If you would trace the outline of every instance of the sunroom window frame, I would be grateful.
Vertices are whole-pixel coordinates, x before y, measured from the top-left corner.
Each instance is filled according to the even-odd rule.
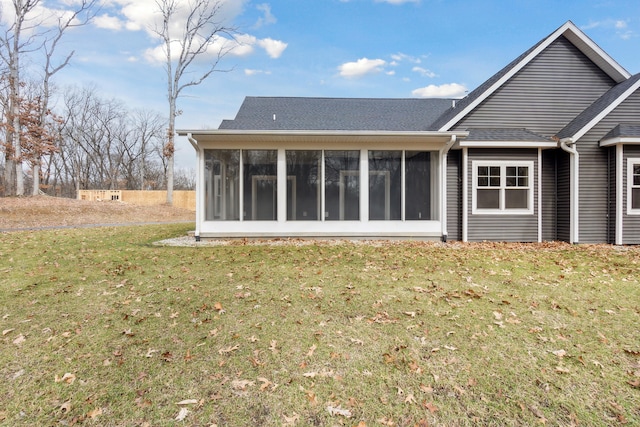
[[[627,215],[640,215],[640,208],[633,208],[633,189],[640,189],[640,185],[633,185],[633,171],[634,165],[640,166],[640,157],[631,157],[627,159],[627,173],[626,178],[627,196],[626,200],[627,210]]]
[[[534,178],[535,176],[534,171],[535,161],[501,160],[472,160],[472,214],[477,215],[535,215],[534,204]],[[496,186],[482,187],[478,185],[478,179],[479,175],[478,170],[481,167],[500,167],[500,185]],[[477,207],[478,191],[484,188],[495,189],[499,190],[499,207],[496,209]],[[527,182],[528,186],[524,187],[517,186],[515,187],[506,185],[507,177],[507,167],[528,167]],[[515,189],[528,190],[527,205],[527,209],[519,208],[506,208],[506,190]]]

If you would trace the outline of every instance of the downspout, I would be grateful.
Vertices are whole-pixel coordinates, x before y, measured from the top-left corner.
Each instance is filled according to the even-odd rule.
[[[579,154],[575,146],[575,141],[571,138],[564,138],[559,141],[561,149],[570,154],[570,174],[571,178],[570,199],[570,239],[571,243],[576,244],[579,242]]]
[[[187,133],[187,137],[190,143],[196,151],[196,209],[195,232],[195,238],[196,242],[200,242],[200,228],[203,204],[201,200],[201,195],[203,191],[203,177],[201,161],[201,150],[199,146],[197,141],[193,138],[191,133]]]
[[[439,153],[441,164],[440,168],[441,170],[441,192],[440,190],[441,197],[440,201],[441,211],[442,241],[446,243],[448,234],[447,227],[447,163],[448,153],[457,140],[457,135],[451,135],[450,139],[443,148],[440,149]]]

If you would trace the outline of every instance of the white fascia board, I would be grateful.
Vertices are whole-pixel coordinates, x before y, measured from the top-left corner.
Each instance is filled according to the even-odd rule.
[[[630,87],[613,102],[611,103],[601,112],[582,128],[572,136],[569,138],[576,142],[589,131],[609,114],[616,108],[640,87],[640,79]]]
[[[524,58],[506,74],[453,118],[438,130],[443,131],[448,130],[475,108],[532,60],[549,46],[553,42],[562,35],[563,35],[618,83],[628,79],[631,75],[579,29],[573,23],[569,21],[562,26],[541,43],[537,48]]]
[[[459,143],[460,147],[483,148],[558,148],[558,143],[554,141],[543,142],[523,141],[468,141],[464,140]]]
[[[177,130],[177,134],[181,136],[191,136],[200,143],[213,142],[213,141],[266,143],[293,141],[298,141],[306,139],[316,142],[331,141],[342,141],[358,143],[375,142],[417,142],[448,143],[454,135],[457,139],[466,138],[470,132],[464,131],[441,132],[437,131],[365,131],[303,130],[229,130],[223,129],[221,130]]]
[[[608,138],[599,142],[600,147],[604,147],[618,145],[640,145],[640,137],[616,137],[612,138]]]

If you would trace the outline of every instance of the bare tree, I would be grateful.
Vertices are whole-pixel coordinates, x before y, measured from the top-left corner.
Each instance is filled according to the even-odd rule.
[[[42,50],[45,56],[43,83],[43,93],[40,104],[42,108],[40,116],[44,125],[49,109],[49,101],[50,93],[49,82],[52,76],[68,64],[73,54],[69,54],[57,65],[53,64],[54,53],[65,32],[69,29],[87,23],[92,17],[90,11],[99,0],[78,0],[68,4],[74,4],[77,9],[62,11],[47,10],[43,0],[11,0],[13,8],[10,13],[13,18],[0,35],[0,58],[6,71],[8,86],[8,94],[6,98],[6,121],[5,162],[7,166],[5,170],[5,185],[10,186],[9,194],[24,195],[23,163],[21,137],[20,113],[21,89],[24,84],[22,78],[23,56]],[[38,190],[39,163],[34,161],[34,193]],[[52,30],[46,20],[56,16],[58,26]]]
[[[14,20],[5,30],[0,39],[0,55],[8,74],[8,91],[6,115],[7,126],[5,146],[5,185],[10,188],[5,189],[9,194],[24,195],[24,186],[21,155],[20,128],[20,116],[21,82],[20,78],[21,64],[21,57],[32,48],[35,38],[32,32],[38,24],[29,20],[28,16],[39,4],[41,0],[12,0]]]
[[[67,31],[73,28],[85,25],[94,17],[97,12],[96,4],[98,0],[80,0],[75,3],[75,9],[57,17],[57,25],[50,36],[46,38],[43,44],[44,60],[42,83],[42,92],[40,117],[41,121],[40,125],[43,126],[50,111],[49,101],[51,96],[51,87],[50,83],[53,76],[68,65],[75,52],[71,50],[59,63],[54,64],[53,58],[59,43]],[[38,194],[40,185],[40,159],[35,159],[32,165],[33,185],[32,192],[33,196]]]
[[[153,30],[161,37],[166,56],[167,94],[169,106],[169,119],[167,134],[167,141],[164,146],[163,153],[167,160],[167,202],[170,206],[173,202],[175,137],[175,119],[178,114],[176,106],[177,100],[183,90],[188,87],[199,85],[215,71],[221,71],[217,69],[220,60],[233,48],[233,43],[222,43],[226,36],[232,38],[236,30],[224,24],[221,11],[224,4],[223,0],[195,0],[187,2],[176,0],[155,0],[162,19],[162,24]],[[195,59],[211,55],[206,67],[192,78],[187,78],[186,74],[189,69],[193,67]],[[187,13],[180,31],[176,31],[176,27],[181,17],[182,12]],[[185,6],[187,10],[181,9],[181,4]]]

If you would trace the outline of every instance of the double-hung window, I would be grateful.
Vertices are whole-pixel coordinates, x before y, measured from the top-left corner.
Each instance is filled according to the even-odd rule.
[[[629,158],[627,161],[627,214],[634,215],[640,215],[640,158]]]
[[[533,214],[533,162],[529,161],[472,161],[473,171],[472,214]]]

